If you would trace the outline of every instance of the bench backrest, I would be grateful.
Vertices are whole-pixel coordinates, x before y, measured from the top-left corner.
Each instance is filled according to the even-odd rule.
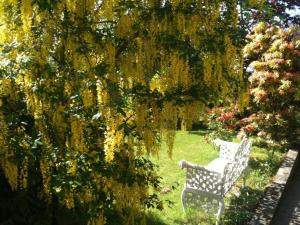
[[[229,161],[234,161],[235,159],[236,154],[238,150],[244,147],[247,141],[247,140],[246,136],[244,136],[240,144],[231,142],[224,141],[220,141],[219,147],[220,145],[220,150],[219,157],[225,159]]]
[[[249,157],[252,144],[252,140],[245,138],[237,150],[232,161],[231,162],[225,170],[224,191],[224,195],[228,191],[240,176],[244,170],[245,170],[248,165]]]

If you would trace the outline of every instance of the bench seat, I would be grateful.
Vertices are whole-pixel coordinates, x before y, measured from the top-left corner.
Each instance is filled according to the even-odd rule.
[[[208,164],[205,168],[211,171],[213,171],[221,174],[221,177],[225,176],[224,175],[226,165],[230,162],[226,159],[222,158],[217,158],[215,159]]]

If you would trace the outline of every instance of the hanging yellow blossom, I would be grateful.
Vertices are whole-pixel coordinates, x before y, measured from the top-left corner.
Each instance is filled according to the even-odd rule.
[[[203,105],[202,101],[210,101],[210,93],[214,92],[222,98],[231,91],[230,79],[241,79],[240,56],[228,33],[219,34],[223,21],[235,30],[237,13],[235,0],[223,2],[216,0],[198,1],[193,10],[188,10],[194,2],[190,0],[155,1],[79,0],[45,1],[44,5],[40,1],[20,0],[0,1],[0,48],[5,50],[0,56],[0,70],[5,72],[0,79],[0,144],[4,157],[0,159],[0,166],[13,190],[32,188],[31,177],[38,177],[40,185],[37,197],[47,201],[49,205],[53,204],[52,199],[58,199],[60,204],[68,208],[85,209],[87,223],[100,225],[109,223],[108,213],[114,212],[123,224],[140,224],[139,215],[145,214],[146,207],[145,202],[149,201],[151,186],[153,190],[158,182],[154,167],[144,157],[146,153],[158,155],[162,138],[167,142],[169,156],[171,157],[175,134],[178,124],[178,118],[182,123],[182,129],[190,129],[194,121],[198,121]],[[221,14],[221,6],[231,13],[224,18]],[[170,9],[160,13],[157,12],[170,3]],[[153,199],[153,205],[160,204],[159,200]],[[246,101],[244,95],[241,106]]]
[[[21,13],[24,32],[26,33],[30,31],[32,22],[32,9],[31,0],[22,0],[21,3]]]

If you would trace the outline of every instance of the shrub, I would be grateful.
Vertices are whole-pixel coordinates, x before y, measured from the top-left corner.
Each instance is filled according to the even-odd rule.
[[[237,126],[237,119],[238,111],[237,107],[233,105],[234,106],[223,107],[223,106],[211,108],[208,112],[208,128],[210,131],[209,138],[212,140],[216,138],[220,138],[224,140],[231,140],[233,136],[234,132],[235,134],[237,130],[236,124]]]
[[[252,72],[249,78],[250,90],[250,105],[249,109],[252,114],[247,118],[248,124],[243,129],[252,129],[250,125],[255,125],[256,133],[259,137],[268,139],[282,145],[289,143],[297,143],[299,136],[299,116],[300,96],[299,92],[300,80],[299,74],[300,62],[299,58],[300,54],[300,49],[299,28],[295,27],[290,27],[288,31],[276,26],[270,26],[265,23],[261,23],[254,27],[253,32],[248,37],[250,41],[244,48],[244,54],[246,59],[251,61],[249,68]]]

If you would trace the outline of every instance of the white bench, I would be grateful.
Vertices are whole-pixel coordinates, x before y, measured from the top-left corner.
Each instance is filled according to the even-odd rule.
[[[219,157],[210,162],[207,166],[198,165],[182,160],[179,162],[179,166],[183,169],[187,169],[186,178],[186,183],[181,196],[184,210],[186,207],[195,208],[201,208],[207,211],[216,213],[216,224],[218,224],[221,215],[224,210],[224,196],[230,189],[246,168],[248,164],[249,157],[252,141],[244,137],[240,144],[225,141],[218,139],[214,140],[214,144],[220,148]]]

